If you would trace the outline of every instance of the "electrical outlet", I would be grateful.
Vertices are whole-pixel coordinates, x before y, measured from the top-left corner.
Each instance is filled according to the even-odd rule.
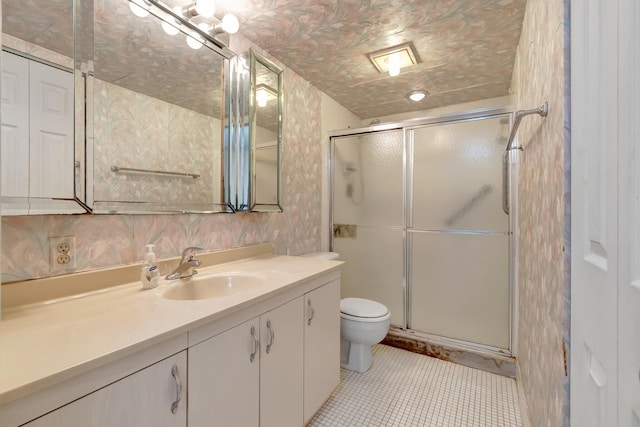
[[[50,254],[50,272],[72,271],[75,267],[75,236],[56,236],[49,238]]]

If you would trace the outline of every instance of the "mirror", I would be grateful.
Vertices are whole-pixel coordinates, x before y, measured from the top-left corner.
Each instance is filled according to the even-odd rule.
[[[2,138],[0,146],[2,215],[13,215],[68,213],[86,213],[83,195],[84,174],[83,127],[83,102],[75,102],[74,92],[82,94],[83,82],[82,73],[74,67],[74,0],[2,0]]]
[[[232,52],[227,49],[200,43],[194,48],[188,46],[184,25],[170,34],[163,29],[161,14],[156,9],[142,17],[132,13],[129,2],[120,0],[93,0],[92,27],[93,45],[92,56],[86,58],[90,75],[87,86],[87,103],[93,109],[87,116],[87,140],[90,175],[89,199],[95,213],[177,213],[232,212],[231,208],[225,201],[223,186],[224,162],[222,135],[225,127],[224,80]],[[165,4],[170,8],[187,5],[190,1],[174,0]]]
[[[282,119],[282,69],[265,57],[252,50],[250,56],[251,93],[250,98],[250,166],[250,210],[259,212],[282,211],[281,202],[281,182],[280,178]]]

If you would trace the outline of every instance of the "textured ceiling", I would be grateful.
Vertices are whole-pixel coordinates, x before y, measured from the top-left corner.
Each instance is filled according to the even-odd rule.
[[[351,111],[363,119],[507,95],[525,7],[526,0],[237,0],[224,2],[241,20],[241,33]],[[164,87],[179,88],[175,92],[185,93],[184,84],[174,78],[180,72],[195,70],[195,56],[203,54],[183,49],[184,40],[167,40],[157,24],[145,26],[145,22],[129,13],[126,0],[96,0],[96,29],[103,39],[96,38],[96,60],[106,64],[105,59],[118,59],[101,72],[104,79],[126,85],[137,73],[148,86],[151,81],[162,82]],[[70,15],[71,0],[3,0],[3,30],[61,53],[68,53],[72,39]],[[365,54],[406,42],[413,42],[422,63],[405,69],[396,78],[379,73]],[[406,95],[417,88],[427,90],[431,95],[417,103],[407,100]],[[139,37],[148,37],[166,56],[149,51]],[[28,23],[22,15],[29,5],[37,7],[38,13],[29,13]],[[48,21],[48,16],[62,17],[62,29]],[[212,111],[202,95],[197,110]],[[171,42],[176,44],[176,53],[167,54]],[[175,0],[168,3],[183,4],[190,0]],[[223,0],[218,0],[220,13],[224,11]]]
[[[526,0],[245,0],[235,2],[234,11],[240,18],[242,34],[246,36],[362,119],[507,95],[522,24]],[[403,43],[413,41],[422,63],[403,70],[399,76],[393,77],[379,73],[368,59],[367,53]],[[418,104],[408,100],[406,95],[417,88],[427,90],[431,95]]]

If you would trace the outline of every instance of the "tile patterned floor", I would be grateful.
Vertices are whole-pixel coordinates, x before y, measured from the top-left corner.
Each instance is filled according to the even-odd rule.
[[[369,427],[392,426],[403,427],[418,426],[441,427],[526,427],[521,417],[516,382],[512,379],[384,345],[375,345],[374,350],[374,365],[366,372],[362,374],[341,369],[341,383],[321,410],[308,425],[314,427]]]

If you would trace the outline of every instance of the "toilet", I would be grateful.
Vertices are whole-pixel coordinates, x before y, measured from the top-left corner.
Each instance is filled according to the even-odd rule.
[[[343,298],[340,303],[340,333],[341,337],[340,350],[341,367],[347,369],[359,372],[363,372],[369,369],[373,361],[372,346],[382,341],[388,332],[391,320],[391,313],[385,305],[375,301],[359,298]],[[316,252],[302,255],[308,257],[326,259],[338,259],[340,254],[333,252]]]
[[[373,361],[372,346],[382,341],[388,332],[391,320],[391,314],[387,307],[375,301],[359,298],[343,298],[340,304],[341,319],[340,323],[341,327],[341,367],[358,372],[363,372],[369,369]]]

